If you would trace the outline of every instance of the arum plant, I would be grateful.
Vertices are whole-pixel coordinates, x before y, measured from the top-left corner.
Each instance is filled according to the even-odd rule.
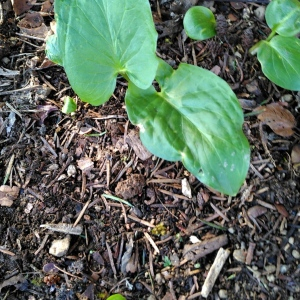
[[[108,101],[116,86],[116,78],[120,74],[129,82],[125,98],[126,109],[131,122],[140,128],[140,136],[143,143],[154,155],[170,161],[182,161],[185,167],[202,182],[212,188],[229,195],[236,195],[247,174],[250,154],[248,142],[242,131],[243,113],[238,101],[228,84],[210,71],[183,63],[175,70],[155,54],[157,37],[149,2],[145,0],[122,0],[122,6],[119,0],[55,0],[56,34],[50,37],[47,42],[46,51],[49,58],[64,67],[71,85],[82,101],[95,105],[100,105]],[[154,80],[160,86],[156,90],[153,85]]]
[[[266,40],[260,41],[250,49],[250,54],[257,54],[257,57],[262,67],[262,71],[266,76],[268,78],[280,87],[291,90],[300,91],[300,40],[296,37],[300,32],[300,2],[297,0],[272,0],[270,4],[267,7],[265,17],[268,25],[272,31]]]
[[[297,0],[272,0],[266,9],[265,19],[272,32],[266,39],[258,42],[249,50],[252,55],[256,55],[262,67],[263,72],[267,78],[279,86],[286,89],[300,91],[300,65],[299,61],[300,55],[300,40],[296,37],[300,32],[300,2]],[[188,36],[196,40],[204,40],[212,37],[216,35],[216,22],[213,14],[208,8],[197,6],[189,9],[184,18],[184,24],[185,30]]]

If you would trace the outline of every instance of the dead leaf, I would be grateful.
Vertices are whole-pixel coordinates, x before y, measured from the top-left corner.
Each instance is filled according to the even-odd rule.
[[[283,217],[288,218],[289,216],[289,214],[286,209],[283,205],[274,203],[275,206],[277,210]]]
[[[297,169],[300,167],[300,144],[297,144],[293,146],[291,154],[291,161],[293,165],[294,168]]]
[[[13,203],[13,199],[14,200],[18,197],[19,193],[19,188],[16,186],[11,187],[6,185],[2,185],[1,187],[0,185],[0,205],[2,206],[6,206],[10,207]]]
[[[86,157],[87,158],[82,158],[77,162],[79,169],[83,171],[84,173],[89,174],[89,173],[94,166],[94,164],[92,160],[90,158]]]
[[[254,112],[262,112],[256,117],[263,122],[262,123],[267,125],[277,134],[281,136],[286,137],[290,136],[294,134],[293,128],[297,125],[294,117],[291,112],[283,108],[281,104],[277,103],[272,103],[263,107],[259,107],[254,110]]]
[[[261,215],[265,214],[267,212],[267,208],[266,208],[262,206],[257,205],[255,206],[254,206],[248,209],[247,213],[250,218],[254,218],[254,219]]]
[[[20,15],[25,12],[29,10],[32,6],[32,4],[36,3],[36,0],[14,0],[13,3],[13,9],[16,15]]]
[[[32,12],[34,13],[27,13],[23,19],[18,23],[18,27],[20,28],[21,33],[28,35],[29,35],[40,38],[45,38],[47,35],[49,31],[47,27],[44,23],[44,20],[42,16],[37,12]]]

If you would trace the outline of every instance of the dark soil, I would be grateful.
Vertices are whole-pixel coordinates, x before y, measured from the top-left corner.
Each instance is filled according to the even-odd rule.
[[[206,277],[221,247],[229,251],[229,255],[207,299],[300,299],[300,238],[299,234],[300,198],[299,170],[291,161],[292,148],[299,143],[299,134],[283,137],[277,135],[254,116],[245,116],[244,131],[251,146],[251,164],[245,183],[236,197],[225,196],[209,189],[198,181],[179,163],[171,163],[150,155],[139,141],[136,128],[128,122],[123,99],[127,86],[120,80],[111,100],[98,108],[79,101],[76,113],[70,116],[61,112],[64,96],[76,97],[62,68],[45,61],[45,44],[41,24],[49,28],[53,15],[50,1],[27,7],[17,18],[9,0],[1,1],[0,50],[0,71],[6,69],[9,74],[0,73],[0,187],[0,293],[0,299],[106,299],[110,294],[119,293],[128,299],[202,299],[200,293]],[[202,42],[191,41],[182,34],[182,15],[187,7],[178,5],[178,1],[150,1],[159,36],[158,54],[175,68],[182,61],[211,70],[228,82],[238,97],[246,115],[262,103],[283,103],[299,123],[300,95],[277,87],[264,77],[257,59],[248,54],[249,44],[266,37],[269,31],[264,19],[259,19],[254,11],[262,7],[261,3],[241,3],[222,1],[210,1],[209,6],[220,20],[225,19],[228,26],[221,36]],[[29,11],[39,13],[42,17],[35,33],[24,31],[33,23],[19,24]],[[189,257],[184,254],[196,238],[205,242],[205,248],[191,250]],[[52,244],[56,239],[68,244],[59,258]],[[187,179],[192,191],[192,199],[182,194],[182,179]]]

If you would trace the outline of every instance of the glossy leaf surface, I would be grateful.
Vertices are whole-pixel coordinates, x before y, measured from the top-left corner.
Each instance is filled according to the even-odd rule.
[[[197,40],[204,40],[212,37],[216,35],[216,21],[212,11],[205,7],[201,6],[194,6],[187,11],[184,18],[183,22],[185,31],[190,38]]]
[[[266,11],[266,15],[265,15],[267,23],[269,27],[280,35],[288,37],[292,37],[299,33],[300,33],[300,2],[297,0],[272,0],[267,7]]]
[[[242,131],[243,114],[236,97],[226,82],[221,79],[211,72],[195,66],[185,64],[181,64],[176,71],[161,60],[158,70],[157,80],[162,91],[158,92],[152,86],[146,90],[142,90],[130,83],[126,96],[126,105],[130,121],[139,126],[141,139],[145,146],[156,156],[172,161],[181,160],[186,168],[203,183],[225,194],[233,195],[237,193],[247,174],[249,163],[249,147],[248,142]]]
[[[49,58],[64,67],[73,88],[83,101],[96,105],[100,105],[109,99],[115,88],[117,75],[120,73],[130,80],[137,86],[143,89],[148,88],[154,79],[157,67],[156,50],[157,33],[154,26],[149,2],[144,0],[68,0],[55,0],[56,35],[50,37],[47,43],[46,51]]]
[[[270,43],[266,41],[262,41],[258,44],[257,51],[257,55],[258,59],[261,64],[263,73],[272,81],[279,86],[286,89],[300,91],[300,39],[293,37],[288,37],[276,36],[271,39]]]

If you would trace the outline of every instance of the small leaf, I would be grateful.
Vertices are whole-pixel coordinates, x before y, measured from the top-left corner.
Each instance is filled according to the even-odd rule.
[[[115,295],[111,295],[111,296],[106,299],[108,300],[125,300],[127,299],[120,294],[113,294]]]
[[[281,136],[286,137],[293,135],[294,132],[293,129],[296,125],[296,122],[294,117],[289,111],[285,109],[278,103],[272,103],[263,107],[259,107],[253,111],[262,112],[256,117],[260,120],[265,124],[269,126],[275,133]]]
[[[212,11],[205,7],[201,6],[194,6],[189,9],[185,15],[183,20],[184,28],[188,36],[193,39],[198,40],[204,40],[212,37],[216,35],[216,21]]]
[[[258,59],[261,64],[263,73],[272,81],[279,86],[283,88],[296,91],[300,91],[300,65],[299,61],[300,55],[300,40],[295,37],[289,37],[275,36],[269,42],[265,41],[260,42],[257,47],[257,55]]]
[[[270,4],[267,7],[265,17],[266,17],[266,21],[269,27],[280,35],[288,37],[292,37],[300,33],[300,2],[297,0],[272,0]]]
[[[62,112],[66,114],[68,114],[76,111],[77,107],[77,105],[74,99],[68,96],[64,99],[64,104],[62,108]]]
[[[46,50],[48,58],[64,67],[71,85],[81,99],[94,105],[99,105],[107,101],[115,89],[117,75],[120,74],[131,80],[134,84],[143,89],[149,87],[154,79],[158,63],[155,52],[156,48],[157,33],[154,26],[149,2],[144,0],[95,0],[55,0],[56,35],[52,36],[47,40]]]
[[[170,71],[170,66],[161,60],[158,73],[163,74],[160,68],[165,68],[168,75],[162,82],[160,75],[156,77],[162,92],[157,92],[152,86],[146,90],[141,90],[131,83],[125,97],[128,114],[132,123],[139,125],[141,140],[150,152],[161,158],[172,161],[181,160],[187,169],[206,185],[226,194],[235,195],[238,191],[246,176],[249,165],[249,145],[242,131],[243,115],[241,108],[235,95],[225,81],[221,79],[211,72],[195,66],[185,64],[181,64],[176,71]]]

